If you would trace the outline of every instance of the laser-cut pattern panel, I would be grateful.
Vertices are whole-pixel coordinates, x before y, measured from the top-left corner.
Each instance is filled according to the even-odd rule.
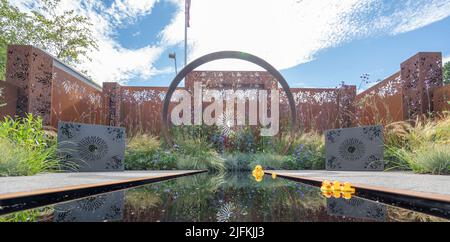
[[[367,126],[363,127],[327,130],[325,133],[326,165],[326,170],[335,170],[362,171],[367,170],[380,171],[384,169],[383,152],[384,152],[383,143],[383,126]]]
[[[59,122],[58,127],[58,153],[62,156],[62,161],[65,167],[71,167],[74,163],[77,167],[77,171],[120,171],[124,170],[125,135],[125,129],[113,126],[93,125],[68,122]]]

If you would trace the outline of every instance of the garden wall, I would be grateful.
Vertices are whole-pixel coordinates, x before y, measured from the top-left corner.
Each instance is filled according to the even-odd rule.
[[[308,130],[315,129],[321,131],[331,128],[344,127],[348,127],[352,125],[351,117],[347,114],[353,110],[353,103],[356,93],[356,86],[345,86],[338,88],[289,88],[293,95],[297,110],[297,119],[299,120],[301,130]],[[221,90],[234,90],[263,89],[267,90],[274,89],[278,89],[280,93],[280,115],[281,123],[286,125],[290,117],[290,111],[286,95],[282,88],[280,88],[276,80],[270,73],[263,71],[192,71],[186,78],[185,85],[187,90],[192,93],[194,82],[201,82],[205,88]],[[248,101],[246,109],[248,117]]]
[[[379,124],[386,124],[392,122],[404,120],[403,108],[402,91],[400,72],[398,72],[373,86],[356,96],[356,109],[355,122],[360,125]]]
[[[433,100],[434,110],[438,112],[449,111],[450,111],[450,85],[445,85],[435,90],[433,96]]]
[[[443,86],[442,71],[442,56],[440,52],[420,52],[400,64],[400,71],[391,76],[356,96],[356,107],[355,120],[357,124],[386,124],[394,121],[409,120],[413,120],[423,115],[428,115],[434,112],[442,111],[441,106],[436,110],[434,102],[439,103],[438,99],[434,98],[435,94],[440,95],[446,91],[436,92]]]
[[[81,74],[45,52],[32,46],[13,45],[8,47],[7,60],[6,83],[10,86],[14,86],[18,92],[8,92],[6,96],[12,96],[17,93],[16,102],[12,100],[7,103],[6,108],[8,112],[1,112],[2,116],[9,115],[13,115],[23,116],[27,113],[31,113],[36,114],[42,117],[44,125],[49,126],[56,127],[58,120],[88,123],[101,123],[101,111],[102,105],[101,101],[102,91],[100,87]],[[14,89],[9,87],[9,91]]]
[[[121,120],[121,124],[126,127],[128,131],[133,133],[142,132],[156,134],[154,135],[159,135],[161,126],[161,116],[164,99],[168,88],[164,87],[122,87],[122,91],[121,93],[122,97],[120,114]],[[169,114],[175,104],[172,102],[169,106]]]
[[[0,99],[0,114],[5,115],[14,116],[16,112],[16,110],[17,94],[18,90],[16,86],[6,82],[2,80],[0,80],[0,94],[1,92]]]
[[[37,114],[43,118],[44,125],[56,127],[59,120],[98,124],[125,126],[129,133],[144,132],[160,134],[162,105],[168,87],[141,87],[123,86],[114,82],[106,82],[100,86],[81,74],[45,52],[32,46],[12,45],[8,49],[6,80],[0,82],[0,87],[3,91],[2,101],[8,103],[0,108],[0,116],[23,116],[27,113]],[[302,130],[319,130],[365,124],[373,124],[412,119],[417,116],[435,111],[442,111],[450,107],[447,102],[450,90],[448,86],[442,87],[442,53],[430,52],[420,52],[402,63],[398,72],[356,96],[356,87],[344,85],[338,88],[290,88],[296,104],[298,119]],[[252,71],[193,71],[186,77],[185,86],[179,88],[192,92],[194,82],[201,82],[205,87],[213,89],[266,89],[279,88],[281,97],[280,114],[282,125],[288,123],[290,113],[286,95],[272,76],[268,72]],[[170,109],[176,104],[172,103]]]

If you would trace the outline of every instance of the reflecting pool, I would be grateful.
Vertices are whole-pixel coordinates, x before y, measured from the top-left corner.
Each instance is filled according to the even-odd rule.
[[[304,184],[279,178],[274,179],[265,175],[261,182],[257,182],[250,173],[215,174],[204,173],[123,190],[89,197],[35,209],[14,213],[0,217],[0,221],[38,221],[59,222],[92,221],[138,221],[161,222],[169,221],[190,222],[228,222],[317,221],[447,221],[447,220],[416,212],[356,197],[349,199],[324,198],[319,188]]]

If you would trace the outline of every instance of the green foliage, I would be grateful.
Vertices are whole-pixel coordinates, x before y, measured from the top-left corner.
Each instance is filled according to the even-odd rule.
[[[0,217],[0,222],[36,222],[40,214],[40,212],[36,210],[26,210],[28,211],[19,212],[8,216]]]
[[[387,169],[393,169],[412,170],[419,173],[449,174],[450,128],[450,115],[447,113],[435,121],[429,119],[422,121],[417,120],[414,126],[406,122],[397,122],[386,126],[385,137],[385,158]]]
[[[427,144],[418,150],[410,151],[401,148],[397,149],[390,147],[389,149],[391,154],[399,161],[398,166],[403,168],[410,169],[417,173],[428,173],[441,175],[446,174],[450,174],[450,150],[448,145],[436,144]]]
[[[165,170],[176,169],[176,161],[175,157],[168,152],[164,151],[160,146],[160,142],[154,137],[149,136],[145,135],[139,135],[130,139],[125,153],[125,169],[130,170]]]
[[[450,61],[446,63],[443,66],[443,83],[447,85],[450,85]]]
[[[44,131],[42,125],[42,120],[39,118],[35,118],[30,114],[26,117],[13,119],[9,117],[0,123],[0,152],[3,154],[0,157],[0,176],[11,176],[32,175],[43,172],[56,170],[60,167],[56,154],[56,145],[53,139],[47,136]]]
[[[237,153],[228,153],[224,154],[225,166],[225,167],[227,171],[247,171],[251,170],[250,163],[252,159],[252,154],[240,152],[235,152]]]
[[[254,153],[257,149],[256,136],[255,138],[254,132],[260,132],[257,130],[253,131],[249,126],[239,129],[235,132],[230,135],[229,140],[230,145],[233,150],[233,151],[237,151],[250,153]]]
[[[295,138],[290,153],[293,158],[291,162],[295,162],[292,165],[294,169],[325,169],[325,143],[323,135],[316,132],[309,132],[301,135]]]
[[[3,95],[3,90],[4,89],[0,88],[0,108],[5,106],[8,104],[4,103],[4,99],[3,97],[4,93]],[[1,76],[1,72],[0,74]]]
[[[179,169],[205,169],[215,171],[224,171],[225,168],[224,161],[217,152],[213,149],[212,145],[205,140],[198,138],[193,138],[191,139],[179,140],[176,142],[178,146],[175,153],[177,158],[177,165]]]
[[[36,9],[28,13],[21,12],[19,9],[11,5],[8,0],[0,0],[0,79],[4,79],[5,69],[7,44],[24,44],[33,45],[43,49],[70,65],[80,63],[82,57],[88,58],[88,53],[93,49],[98,47],[92,33],[91,28],[92,24],[88,18],[76,14],[74,10],[65,11],[61,13],[56,12],[61,0],[43,0],[38,3]]]
[[[192,138],[180,139],[176,141],[177,146],[172,150],[165,150],[163,145],[159,140],[154,137],[143,135],[137,135],[129,140],[125,155],[125,169],[130,170],[156,170],[179,169],[204,169],[214,171],[224,171],[224,162],[223,160],[207,141],[200,138],[194,139]]]
[[[289,161],[291,157],[272,153],[257,153],[253,155],[252,154],[252,158],[250,162],[250,168],[252,169],[257,165],[261,165],[264,169],[273,170],[285,169],[289,169],[290,163]]]

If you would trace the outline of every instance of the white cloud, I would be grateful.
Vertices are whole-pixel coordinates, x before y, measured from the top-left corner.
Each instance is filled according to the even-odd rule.
[[[379,0],[342,0],[338,1],[330,0],[315,1],[301,0],[225,0],[193,0],[191,7],[191,27],[188,32],[189,46],[189,59],[192,60],[210,52],[225,50],[238,50],[254,54],[265,59],[279,69],[286,69],[313,60],[316,54],[323,49],[336,46],[357,38],[361,38],[373,35],[393,35],[413,30],[450,16],[450,0],[383,1]],[[177,4],[179,11],[162,33],[162,38],[171,44],[182,43],[184,36],[184,0],[170,0]],[[207,65],[201,69],[257,69],[253,66],[233,61],[219,61]]]
[[[114,38],[115,28],[119,25],[124,24],[125,21],[130,22],[134,21],[139,17],[150,13],[153,6],[157,0],[144,1],[140,0],[116,0],[109,6],[105,6],[102,2],[94,0],[62,0],[58,11],[73,9],[82,15],[88,17],[93,24],[92,28],[94,36],[97,39],[99,48],[90,54],[91,62],[86,60],[75,68],[89,71],[88,72],[97,83],[110,82],[119,82],[123,83],[134,77],[139,77],[145,79],[158,74],[165,73],[169,70],[159,70],[154,67],[154,63],[160,56],[164,50],[164,46],[148,46],[138,49],[129,49],[125,48]],[[33,0],[19,0],[13,4],[28,12],[37,2]]]
[[[358,38],[363,38],[375,35],[395,35],[422,27],[450,16],[450,0],[413,0],[393,1],[371,0],[282,0],[192,0],[191,11],[191,27],[188,32],[189,46],[189,61],[208,53],[223,50],[237,50],[254,54],[268,61],[279,69],[286,69],[313,60],[320,50],[337,46]],[[93,25],[94,36],[98,39],[99,49],[90,55],[93,61],[82,64],[77,68],[88,70],[96,82],[114,81],[125,82],[133,77],[148,79],[152,76],[170,71],[169,69],[157,70],[153,64],[160,58],[164,50],[175,46],[183,48],[184,32],[184,0],[164,0],[172,3],[177,7],[170,22],[159,35],[159,43],[138,49],[126,49],[115,38],[115,29],[137,21],[142,16],[151,14],[154,4],[162,0],[114,0],[110,6],[106,6],[104,2],[96,0],[62,0],[62,9],[73,9],[90,18]],[[199,69],[260,69],[243,61],[222,60],[208,64]],[[21,8],[29,11],[38,0],[17,0],[13,3]]]
[[[121,23],[125,19],[131,19],[133,20],[140,16],[150,14],[152,9],[154,5],[159,0],[115,0],[111,5],[107,11],[110,15],[116,22]]]
[[[443,57],[442,65],[443,64],[444,64],[448,62],[450,62],[450,55],[446,57]]]

